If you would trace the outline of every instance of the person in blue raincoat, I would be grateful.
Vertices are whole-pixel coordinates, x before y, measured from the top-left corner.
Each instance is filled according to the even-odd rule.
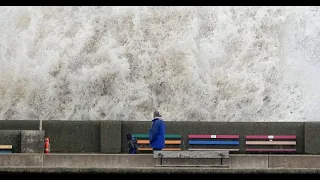
[[[152,121],[152,125],[149,131],[149,139],[151,147],[152,147],[153,151],[158,150],[162,150],[165,146],[165,137],[166,127],[163,119],[162,118],[162,117],[158,111],[155,111],[154,113],[154,117]]]

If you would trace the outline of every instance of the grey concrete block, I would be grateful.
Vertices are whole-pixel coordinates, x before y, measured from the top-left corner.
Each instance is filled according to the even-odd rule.
[[[4,167],[13,166],[42,166],[42,155],[28,154],[9,154],[7,155],[0,155],[0,166],[6,166]]]
[[[54,153],[100,153],[100,121],[55,121],[49,121],[43,121],[43,130],[45,130],[45,136],[50,138],[51,152]]]
[[[60,154],[45,154],[44,157],[43,166],[50,167],[78,167],[85,168],[83,167],[102,168],[107,168],[111,167],[115,168],[144,167],[153,167],[154,163],[152,155],[145,155],[115,154]]]
[[[269,158],[269,168],[320,168],[320,156],[318,155],[270,155]]]
[[[320,154],[320,122],[307,122],[305,123],[305,127],[304,134],[305,132],[304,140],[305,148],[304,152],[310,154]]]
[[[246,168],[255,169],[263,169],[268,168],[268,155],[250,155],[239,154],[235,155],[230,155],[229,159],[223,159],[223,164],[225,165],[229,165],[229,168],[233,168],[248,169]]]
[[[12,145],[12,152],[15,153],[20,153],[21,151],[21,131],[19,130],[0,130],[0,145]]]
[[[21,153],[43,153],[44,151],[44,136],[45,132],[44,131],[30,130],[22,130],[21,133]]]
[[[122,139],[121,128],[121,122],[119,121],[101,121],[100,130],[100,152],[103,153],[121,153],[121,143]],[[125,142],[127,142],[126,139]]]
[[[0,130],[39,130],[39,124],[40,122],[36,120],[0,120]]]

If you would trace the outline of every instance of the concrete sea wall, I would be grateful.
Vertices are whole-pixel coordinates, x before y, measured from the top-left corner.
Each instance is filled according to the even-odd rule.
[[[102,153],[113,154],[126,153],[127,149],[127,144],[125,134],[130,133],[147,133],[152,122],[146,121],[140,121],[134,122],[130,121],[59,121],[51,120],[49,121],[43,121],[43,129],[46,137],[51,138],[51,149],[52,153]],[[180,134],[182,137],[182,149],[188,149],[188,134],[236,134],[240,135],[240,154],[245,153],[245,136],[252,134],[280,135],[287,134],[292,134],[297,136],[296,154],[320,154],[320,123],[316,122],[194,122],[188,121],[186,122],[166,122],[168,134]],[[12,144],[14,148],[13,152],[17,153],[21,152],[21,134],[22,130],[39,130],[39,121],[15,120],[9,121],[0,121],[0,144]]]

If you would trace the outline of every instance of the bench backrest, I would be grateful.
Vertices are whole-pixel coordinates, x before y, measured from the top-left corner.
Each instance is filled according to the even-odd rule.
[[[189,138],[189,150],[194,151],[217,151],[226,150],[232,152],[238,152],[239,150],[239,135],[219,135],[201,134],[192,134],[188,136]]]
[[[162,150],[169,151],[180,151],[181,149],[182,140],[181,139],[181,135],[177,134],[166,134],[165,137],[165,143],[166,147]],[[137,142],[139,147],[139,151],[152,151],[152,148],[150,147],[149,136],[148,134],[132,134],[132,137],[136,138],[138,140]]]
[[[296,136],[294,135],[247,135],[246,138],[246,152],[275,153],[281,153],[296,152]]]

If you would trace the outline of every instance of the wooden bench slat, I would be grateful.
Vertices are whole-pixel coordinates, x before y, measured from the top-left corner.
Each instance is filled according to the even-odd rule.
[[[182,149],[180,148],[165,148],[162,150],[167,151],[179,151]],[[152,148],[138,148],[139,151],[152,151]]]
[[[294,141],[246,141],[246,145],[296,145],[296,142]]]
[[[155,151],[154,154],[154,158],[192,158],[229,158],[229,152],[227,151],[205,151],[201,152],[191,151]]]
[[[188,136],[190,140],[191,139],[239,139],[239,135],[213,135],[197,134],[192,134]]]
[[[9,154],[13,152],[10,150],[0,150],[0,154]]]
[[[12,149],[12,145],[0,145],[0,149]]]
[[[296,149],[246,149],[247,152],[296,152]]]
[[[190,140],[189,143],[191,145],[239,145],[239,141],[196,141]]]
[[[296,139],[296,136],[294,135],[248,135],[247,134],[246,139]]]
[[[214,149],[206,148],[208,149],[194,148],[190,148],[187,150],[194,151],[239,151],[239,149]]]
[[[177,134],[165,134],[165,138],[168,139],[180,139],[181,137],[181,135]],[[137,138],[149,138],[149,135],[147,134],[132,134],[132,137]]]
[[[181,144],[181,140],[165,140],[165,144]],[[150,141],[148,140],[138,140],[137,143],[140,144],[150,144]]]

